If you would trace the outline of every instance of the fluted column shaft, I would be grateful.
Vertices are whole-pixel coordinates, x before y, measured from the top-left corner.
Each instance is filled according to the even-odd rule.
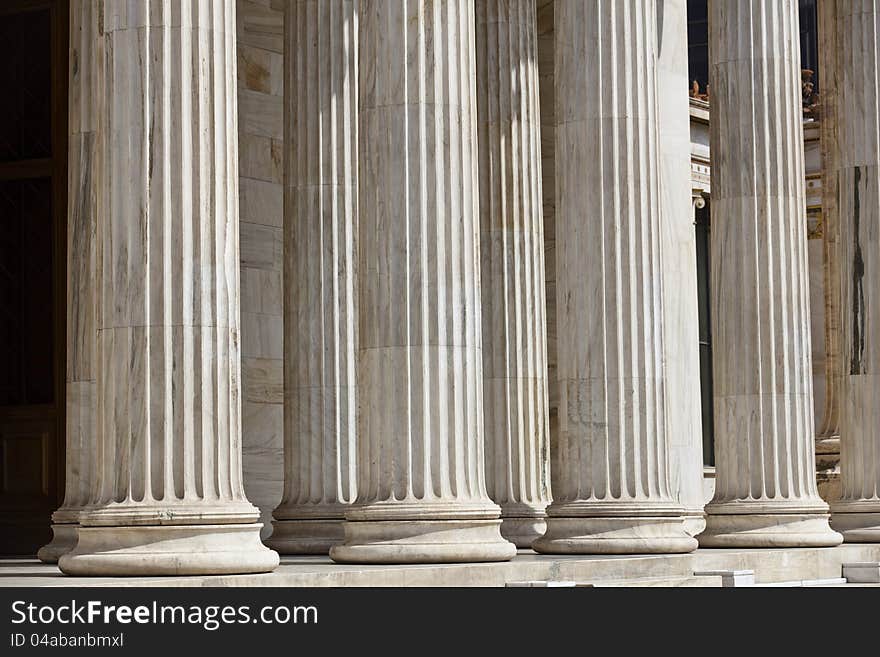
[[[357,20],[354,0],[296,0],[285,7],[285,78],[284,325],[284,429],[285,451],[283,500],[274,513],[274,532],[268,544],[281,553],[324,553],[342,540],[344,512],[355,496],[356,428],[355,368],[357,353],[356,277],[357,183]]]
[[[682,508],[670,494],[664,396],[657,93],[657,4],[640,0],[604,1],[558,0],[555,9],[556,63],[557,287],[559,407],[559,438],[552,469],[554,501],[549,508],[547,534],[535,543],[536,551],[554,553],[592,553],[689,552],[697,543],[685,532]]]
[[[841,498],[833,507],[833,527],[844,534],[846,542],[875,542],[880,540],[880,340],[878,334],[880,330],[880,67],[880,4],[874,0],[836,0],[838,44],[846,44],[837,50],[838,169],[836,173],[840,224],[841,313],[843,385],[841,407]]]
[[[145,574],[267,571],[277,565],[278,557],[259,543],[258,511],[246,500],[242,484],[241,459],[238,204],[235,9],[232,0],[142,2],[104,3],[100,10],[104,54],[96,90],[101,115],[98,121],[97,284],[97,359],[96,480],[89,510],[81,515],[78,546],[59,561],[63,571],[74,574]]]
[[[824,310],[825,378],[825,397],[822,421],[817,428],[817,465],[819,470],[833,470],[839,465],[840,451],[840,413],[843,366],[841,355],[841,331],[840,224],[836,173],[839,168],[838,120],[839,82],[836,0],[826,0],[818,4],[820,57],[821,141],[823,171],[822,210]]]
[[[687,531],[694,536],[704,528],[703,453],[700,390],[699,320],[696,261],[696,238],[691,173],[691,147],[688,78],[687,0],[663,0],[657,4],[662,32],[658,34],[659,48],[658,56],[659,120],[661,240],[660,258],[662,273],[666,419],[670,453],[669,464],[670,492],[685,509]]]
[[[702,546],[766,546],[835,545],[841,537],[829,529],[827,510],[816,489],[805,217],[804,163],[799,51],[798,2],[768,2],[763,0],[714,0],[710,4],[710,36],[712,109],[712,321],[715,404],[716,492],[707,509],[707,528],[700,538]]]
[[[95,155],[97,114],[93,95],[101,44],[96,17],[97,4],[78,0],[70,6],[69,134],[68,180],[66,416],[65,495],[63,504],[53,515],[53,541],[38,551],[38,557],[45,562],[53,563],[75,546],[79,514],[89,502],[94,474],[96,394],[96,301],[95,278],[96,270]]]
[[[346,543],[331,550],[333,560],[366,562],[481,561],[509,559],[515,548],[500,537],[499,507],[488,498],[484,474],[477,159],[474,23],[474,3],[455,0],[364,0],[360,3],[359,144],[359,451],[356,506],[346,514]]]
[[[520,547],[527,548],[545,531],[544,510],[550,501],[548,408],[542,202],[536,20],[534,0],[476,0],[476,14],[478,140],[479,144],[480,239],[482,283],[483,354],[486,477],[489,496],[502,507],[502,535]]]

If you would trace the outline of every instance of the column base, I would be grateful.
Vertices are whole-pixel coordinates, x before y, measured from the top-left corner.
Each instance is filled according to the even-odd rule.
[[[264,542],[267,546],[281,554],[298,555],[326,555],[333,546],[341,544],[344,539],[344,519],[273,520],[273,534]]]
[[[82,526],[78,528],[78,542],[74,550],[59,558],[59,566],[64,574],[82,576],[137,576],[250,574],[270,572],[279,565],[279,556],[260,542],[261,523],[242,524],[139,526],[134,527]]]
[[[547,530],[544,536],[533,544],[533,550],[545,554],[663,554],[690,553],[698,547],[697,541],[686,532],[684,517],[652,517],[648,516],[632,517],[558,517],[550,516],[547,520]]]
[[[843,535],[845,543],[880,543],[880,501],[876,501],[867,505],[876,507],[875,511],[865,509],[865,502],[855,502],[855,507],[848,511],[846,502],[832,506],[831,525],[833,529]]]
[[[693,537],[695,537],[704,531],[706,527],[706,517],[702,510],[698,511],[686,511],[684,518],[684,528],[687,534]]]
[[[516,548],[523,549],[529,549],[537,539],[545,534],[547,526],[546,517],[503,517],[500,531],[503,538],[514,544]]]
[[[485,562],[508,561],[516,555],[516,546],[502,538],[500,531],[501,521],[496,519],[473,519],[469,520],[416,520],[348,521],[344,522],[345,542],[330,549],[330,558],[339,563],[374,564],[442,563]]]
[[[707,529],[697,537],[701,548],[779,548],[802,547],[833,547],[841,544],[844,538],[830,528],[828,514],[814,513],[718,514],[707,510]]]
[[[79,523],[53,523],[52,526],[53,537],[50,543],[42,547],[37,553],[37,558],[42,562],[51,564],[58,563],[61,556],[73,550],[77,544],[77,531],[79,527]]]

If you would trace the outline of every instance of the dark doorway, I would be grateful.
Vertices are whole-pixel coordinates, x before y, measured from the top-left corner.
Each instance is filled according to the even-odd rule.
[[[818,45],[818,17],[816,0],[800,0],[799,5],[800,27],[801,68],[814,71],[813,79],[818,91],[818,72],[819,68]]]
[[[66,245],[68,0],[4,0],[0,5],[0,86],[4,94],[0,104],[0,554],[32,554],[51,537],[50,515],[63,499],[64,452]]]

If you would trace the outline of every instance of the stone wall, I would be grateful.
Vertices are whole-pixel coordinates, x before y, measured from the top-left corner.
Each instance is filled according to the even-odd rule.
[[[242,367],[242,434],[244,479],[247,496],[262,511],[263,537],[270,533],[271,512],[280,501],[283,481],[282,295],[282,199],[283,5],[284,0],[237,0],[238,43],[239,137]]]

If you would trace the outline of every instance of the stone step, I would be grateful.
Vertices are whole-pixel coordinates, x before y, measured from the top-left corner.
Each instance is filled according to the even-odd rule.
[[[587,582],[565,581],[524,581],[507,583],[508,588],[582,588],[653,587],[676,588],[680,587],[695,588],[715,588],[722,587],[722,576],[690,576],[688,577],[646,577],[619,579],[598,580]]]
[[[713,576],[721,578],[723,587],[735,588],[742,587],[749,587],[755,585],[755,575],[753,570],[714,570],[710,571],[698,571],[693,574],[697,577],[709,577]]]
[[[880,583],[880,562],[860,562],[856,563],[845,563],[842,568],[844,576],[849,583],[872,584]]]
[[[571,588],[579,586],[573,581],[542,581],[522,581],[508,582],[505,586],[508,588]]]
[[[829,579],[807,580],[798,580],[778,582],[758,583],[754,584],[755,587],[836,587],[848,585],[846,578],[827,578]]]
[[[32,560],[0,559],[0,586],[108,586],[271,586],[294,587],[330,586],[334,587],[429,586],[476,586],[503,587],[509,583],[539,582],[541,586],[572,586],[623,581],[632,586],[646,580],[648,586],[664,580],[676,582],[693,577],[695,573],[728,574],[737,586],[746,583],[750,570],[759,585],[775,582],[824,582],[823,586],[832,586],[829,582],[841,577],[844,565],[859,564],[862,576],[869,577],[875,572],[873,564],[880,564],[880,544],[845,544],[835,548],[751,549],[699,550],[690,554],[674,555],[612,556],[578,555],[548,556],[522,550],[513,561],[500,563],[430,564],[372,566],[334,564],[326,557],[284,556],[280,568],[268,575],[205,576],[153,578],[117,578],[111,577],[75,578],[62,576],[57,567]],[[856,570],[847,569],[849,586],[855,585]]]
[[[850,583],[844,578],[832,578],[808,580],[794,580],[778,582],[755,583],[752,571],[716,571],[718,572],[696,573],[691,577],[644,577],[621,579],[599,580],[588,582],[564,581],[528,581],[507,583],[507,587],[518,588],[605,588],[628,587],[638,588],[647,587],[661,587],[670,588],[674,587],[703,588],[734,587],[782,588],[799,587],[831,587],[854,586],[868,587],[873,586],[880,587],[880,583]]]
[[[597,580],[586,585],[596,588],[617,587],[636,587],[689,588],[722,588],[722,577],[714,575],[704,576],[666,577],[655,577],[614,580]]]

